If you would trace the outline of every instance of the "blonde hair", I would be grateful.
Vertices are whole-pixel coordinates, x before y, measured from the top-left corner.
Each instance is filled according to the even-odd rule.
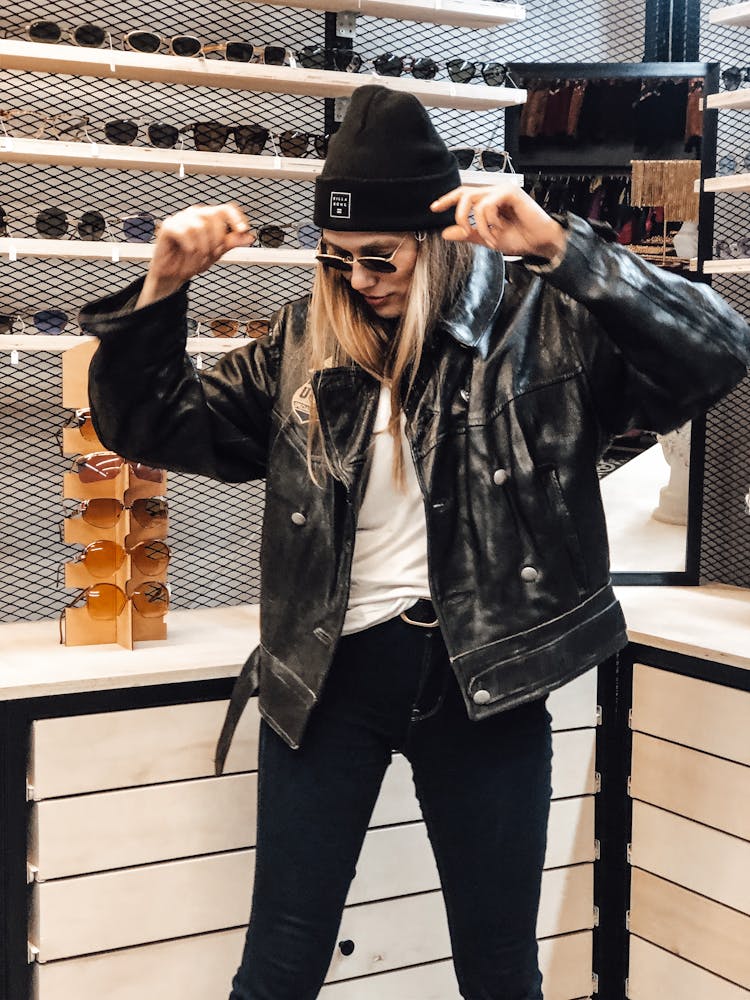
[[[473,245],[443,240],[438,230],[418,235],[416,261],[404,312],[397,322],[395,331],[374,319],[357,293],[353,292],[345,274],[319,265],[315,274],[307,321],[307,338],[310,348],[310,370],[318,370],[327,366],[358,365],[379,381],[390,383],[391,413],[388,429],[394,440],[393,476],[398,488],[404,489],[405,480],[400,431],[403,403],[412,389],[426,339],[443,316],[470,271],[473,258]],[[312,479],[317,482],[313,469],[314,456],[322,459],[323,466],[331,473],[333,468],[325,449],[314,399],[310,415],[308,439],[308,466]]]

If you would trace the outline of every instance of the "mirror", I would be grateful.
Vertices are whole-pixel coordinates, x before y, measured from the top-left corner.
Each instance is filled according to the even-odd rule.
[[[695,193],[695,181],[714,172],[716,148],[716,115],[702,115],[702,96],[718,88],[718,66],[702,63],[587,64],[515,64],[508,67],[514,79],[529,92],[526,105],[506,112],[506,145],[516,170],[524,176],[524,189],[550,212],[568,211],[612,225],[619,242],[659,267],[670,269],[692,280],[703,280],[691,267],[691,259],[710,256],[714,207]],[[610,542],[612,574],[615,584],[696,583],[703,421],[697,421],[661,439],[646,427],[615,439],[598,466]]]

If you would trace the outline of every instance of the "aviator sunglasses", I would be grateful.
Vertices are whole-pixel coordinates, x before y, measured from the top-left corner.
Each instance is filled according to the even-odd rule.
[[[126,464],[134,477],[143,481],[163,483],[166,475],[164,470],[152,468],[142,463],[129,462],[112,452],[92,452],[91,454],[74,457],[72,471],[77,474],[82,483],[89,484],[115,479]]]
[[[125,510],[129,510],[133,518],[141,527],[164,526],[168,521],[168,501],[163,497],[139,498],[127,506],[115,498],[103,497],[80,501],[72,512],[66,516],[70,518],[80,517],[84,522],[94,527],[111,528],[118,522]]]
[[[382,274],[387,273],[395,273],[399,268],[392,262],[410,234],[406,234],[389,256],[366,255],[362,256],[347,255],[346,257],[321,251],[316,253],[316,260],[325,267],[347,273],[352,271],[355,262],[369,271]],[[320,247],[325,245],[321,240]]]
[[[81,591],[60,615],[59,623],[60,633],[60,643],[64,642],[64,632],[65,610],[76,607],[80,601],[84,600],[86,611],[93,620],[112,621],[116,620],[130,600],[135,611],[143,617],[150,618],[159,618],[165,616],[169,609],[170,592],[168,585],[159,581],[144,581],[127,594],[117,585],[110,583],[97,583]]]

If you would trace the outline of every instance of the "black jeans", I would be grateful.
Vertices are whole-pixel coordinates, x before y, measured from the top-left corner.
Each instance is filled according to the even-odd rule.
[[[475,723],[468,717],[438,629],[423,629],[396,619],[341,639],[324,692],[299,751],[291,750],[264,721],[260,727],[257,852],[251,917],[241,964],[234,979],[230,1000],[313,1000],[318,996],[330,962],[346,898],[369,821],[393,748],[402,751],[412,764],[416,790],[438,866],[450,931],[454,964],[462,996],[468,1000],[542,1000],[535,933],[551,790],[551,729],[544,698]]]

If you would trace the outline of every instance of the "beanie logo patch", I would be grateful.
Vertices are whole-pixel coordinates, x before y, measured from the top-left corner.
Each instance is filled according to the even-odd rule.
[[[329,214],[331,218],[351,219],[351,192],[345,192],[333,191],[330,195],[330,203]]]

